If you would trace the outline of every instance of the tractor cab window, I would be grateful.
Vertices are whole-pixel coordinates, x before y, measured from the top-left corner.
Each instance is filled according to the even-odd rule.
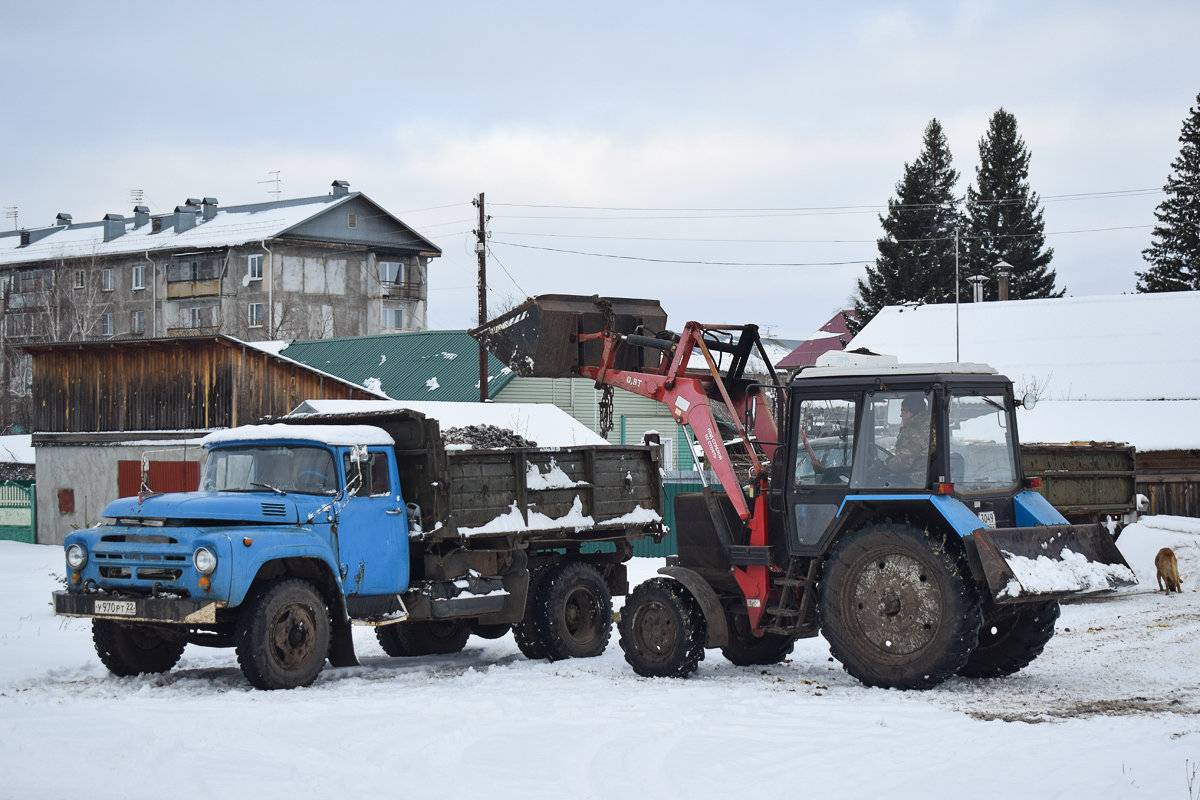
[[[385,453],[368,452],[365,461],[359,462],[352,461],[350,453],[346,453],[343,458],[343,463],[347,485],[357,497],[371,497],[386,496],[390,494],[390,486],[387,457]],[[357,477],[361,466],[361,480]]]
[[[932,423],[933,397],[929,392],[913,391],[867,393],[851,484],[853,488],[907,489],[927,487],[929,462],[936,454],[936,440]]]
[[[951,396],[948,420],[950,442],[949,447],[950,480],[959,492],[995,491],[1010,488],[1016,479],[1015,460],[1010,419],[1011,408],[1008,399],[1003,394]]]
[[[796,485],[824,485],[845,486],[849,484],[854,450],[855,401],[844,399],[803,399],[799,405],[794,481]]]

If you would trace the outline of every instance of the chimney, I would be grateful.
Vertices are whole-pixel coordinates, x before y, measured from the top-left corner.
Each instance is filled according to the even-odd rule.
[[[217,215],[218,207],[218,202],[216,198],[210,197],[205,197],[203,200],[203,217],[206,222],[212,219]]]
[[[998,278],[998,300],[1005,301],[1009,299],[1009,279],[1013,266],[1004,261],[1000,261],[995,267]]]
[[[349,193],[349,182],[342,180],[335,180],[332,184],[332,196],[336,198],[347,196]]]
[[[125,218],[119,214],[106,214],[103,219],[104,241],[109,242],[119,237],[125,233]]]
[[[61,211],[57,216],[55,222],[56,226],[69,226],[72,222],[72,215]]]
[[[134,207],[134,228],[136,229],[150,223],[150,211],[148,207],[144,205],[139,205]]]
[[[197,223],[197,213],[200,209],[197,206],[190,204],[175,207],[172,223],[177,234],[191,229],[195,227]]]
[[[981,275],[974,275],[967,279],[973,288],[973,302],[983,302],[983,287],[988,281],[988,277]]]
[[[199,207],[202,205],[202,200],[198,198],[189,198],[185,201],[185,205]]]

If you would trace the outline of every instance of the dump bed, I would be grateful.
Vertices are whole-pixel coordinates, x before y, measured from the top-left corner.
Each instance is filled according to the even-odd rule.
[[[639,540],[648,535],[661,535],[663,506],[658,447],[601,445],[475,449],[443,444],[438,421],[410,409],[373,412],[289,415],[285,421],[295,424],[362,424],[380,427],[393,437],[402,491],[409,506],[413,541],[435,543],[453,539],[506,539],[544,546],[551,544],[560,547],[599,541]]]
[[[1074,442],[1061,444],[1021,443],[1021,455],[1026,478],[1041,477],[1044,483],[1039,491],[1069,521],[1078,523],[1103,522],[1107,516],[1119,517],[1132,514],[1136,508],[1135,467],[1135,448],[1124,444],[1092,442]]]

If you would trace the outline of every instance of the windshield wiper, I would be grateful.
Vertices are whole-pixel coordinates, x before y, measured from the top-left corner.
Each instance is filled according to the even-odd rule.
[[[266,488],[280,495],[286,496],[286,492],[269,484],[258,482],[251,482],[252,487],[253,486]]]
[[[990,398],[986,396],[980,396],[980,399],[997,409],[1003,412],[1005,410],[1004,406],[1003,406]]]

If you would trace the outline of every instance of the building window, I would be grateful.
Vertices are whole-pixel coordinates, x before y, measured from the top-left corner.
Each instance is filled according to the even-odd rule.
[[[250,303],[248,307],[248,321],[249,327],[253,328],[262,327],[263,323],[263,303]]]
[[[112,337],[114,333],[113,328],[113,315],[110,311],[109,313],[103,314],[100,319],[99,331],[100,335]]]
[[[131,332],[135,334],[143,334],[145,331],[145,311],[131,311]]]
[[[132,267],[132,290],[141,290],[145,289],[145,271],[146,269],[144,265],[141,265]]]
[[[198,328],[203,327],[203,309],[198,307],[194,307],[186,309],[187,313],[188,327],[193,328]]]
[[[404,282],[404,264],[397,262],[379,262],[381,282],[386,283],[400,283]]]
[[[404,325],[404,313],[402,309],[385,307],[383,310],[383,329],[403,329]]]
[[[80,289],[84,288],[85,284],[85,272],[81,270],[75,272],[74,287],[76,289]]]
[[[105,268],[102,272],[102,287],[103,291],[113,291],[114,287],[114,271],[110,268]]]
[[[252,280],[261,280],[263,276],[263,254],[254,254],[248,256],[247,263],[247,275]]]
[[[353,229],[357,229],[357,222],[358,222],[356,213],[348,213],[348,228]]]

